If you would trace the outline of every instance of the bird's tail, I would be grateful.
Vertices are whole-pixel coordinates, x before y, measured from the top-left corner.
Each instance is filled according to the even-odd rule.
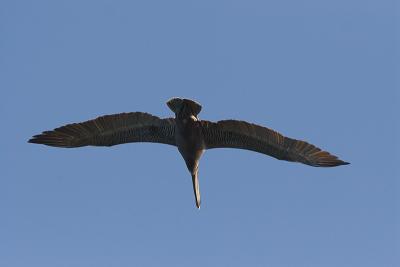
[[[194,174],[192,174],[192,180],[194,192],[196,204],[197,208],[200,209],[200,193],[198,177],[197,172]]]

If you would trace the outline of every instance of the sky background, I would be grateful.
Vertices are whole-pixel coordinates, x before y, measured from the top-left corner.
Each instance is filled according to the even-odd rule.
[[[0,5],[0,115],[1,122],[0,157],[0,266],[14,267],[155,266],[400,266],[399,163],[398,123],[399,119],[399,21],[394,20],[399,11],[393,1],[351,0],[320,1],[315,0],[177,1],[3,1]],[[199,118],[214,120],[233,118],[251,121],[277,130],[290,137],[307,140],[350,162],[349,166],[324,169],[280,161],[250,151],[225,149],[208,151],[203,155],[199,172],[202,201],[202,210],[196,210],[189,172],[176,148],[157,144],[131,144],[109,148],[89,147],[74,149],[59,149],[26,143],[32,135],[69,123],[91,119],[100,115],[132,111],[145,111],[163,117],[172,115],[164,102],[174,96],[193,98],[204,106]]]

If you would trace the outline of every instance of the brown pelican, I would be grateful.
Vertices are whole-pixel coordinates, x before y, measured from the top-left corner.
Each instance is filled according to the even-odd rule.
[[[196,206],[200,208],[200,196],[198,176],[198,167],[200,158],[205,149],[220,148],[234,148],[245,149],[265,154],[281,160],[297,162],[316,167],[331,167],[348,164],[327,152],[307,142],[286,137],[271,129],[243,121],[235,120],[225,120],[214,122],[199,120],[198,115],[201,110],[201,105],[193,100],[177,98],[173,98],[166,102],[168,106],[175,114],[175,118],[160,118],[147,113],[135,112],[101,116],[95,119],[84,122],[70,124],[33,136],[28,142],[57,147],[72,148],[86,146],[110,146],[133,142],[150,142],[161,143],[176,146],[181,154],[192,177]]]

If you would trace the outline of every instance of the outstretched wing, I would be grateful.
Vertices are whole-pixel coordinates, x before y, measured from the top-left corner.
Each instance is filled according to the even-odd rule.
[[[175,139],[174,135],[175,129],[175,120],[172,118],[162,119],[147,113],[135,112],[102,116],[85,122],[69,124],[55,129],[51,131],[46,131],[41,134],[33,136],[28,142],[58,147],[63,147],[68,148],[86,146],[111,146],[119,144],[134,142],[150,142],[167,144],[171,145],[175,145]]]
[[[224,120],[216,123],[207,121],[201,121],[206,149],[219,148],[236,148],[250,150],[265,154],[277,158],[277,159],[304,163],[305,164],[318,167],[334,167],[334,166],[350,164],[339,159],[335,156],[315,146],[304,141],[297,140],[286,137],[275,131],[270,129],[243,121],[231,120]]]

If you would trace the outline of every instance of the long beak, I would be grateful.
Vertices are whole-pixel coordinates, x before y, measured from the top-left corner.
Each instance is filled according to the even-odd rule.
[[[192,174],[192,180],[194,192],[196,204],[197,208],[200,209],[200,203],[201,205],[200,196],[199,182],[198,179],[197,172],[194,174]]]

